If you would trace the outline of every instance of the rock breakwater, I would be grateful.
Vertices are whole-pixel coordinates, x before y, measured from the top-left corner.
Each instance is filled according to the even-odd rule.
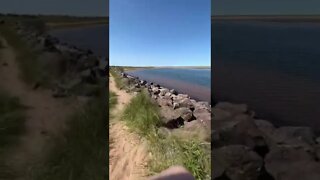
[[[169,133],[175,133],[182,130],[185,134],[202,133],[204,140],[210,141],[211,119],[211,105],[207,102],[201,101],[197,101],[191,98],[186,94],[180,94],[175,90],[166,88],[154,83],[141,80],[137,77],[131,76],[125,73],[119,74],[126,84],[128,91],[138,92],[142,91],[143,88],[146,89],[152,100],[159,106],[160,110],[161,119],[165,128],[164,132]]]
[[[103,59],[93,54],[91,50],[87,50],[78,48],[76,46],[61,42],[56,38],[44,33],[40,33],[36,31],[31,27],[27,26],[22,23],[17,22],[15,26],[15,30],[20,37],[32,50],[36,55],[38,64],[41,64],[41,70],[46,76],[46,81],[52,90],[52,95],[55,97],[64,97],[72,95],[83,96],[94,96],[99,88],[98,81],[106,81],[108,62],[108,58]],[[36,82],[35,89],[40,86],[38,82]]]
[[[226,179],[239,180],[243,179],[258,180],[272,179],[279,180],[317,179],[320,179],[320,175],[319,150],[320,144],[311,127],[295,127],[291,126],[275,127],[273,124],[266,120],[256,118],[253,112],[248,109],[247,105],[243,104],[234,104],[226,102],[221,102],[212,107],[212,112],[213,116],[212,129],[213,179]]]

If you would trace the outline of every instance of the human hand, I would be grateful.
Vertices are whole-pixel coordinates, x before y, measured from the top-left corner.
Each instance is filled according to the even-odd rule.
[[[184,167],[180,166],[173,166],[163,171],[159,174],[150,178],[150,180],[195,180],[195,179],[190,172],[187,171]]]

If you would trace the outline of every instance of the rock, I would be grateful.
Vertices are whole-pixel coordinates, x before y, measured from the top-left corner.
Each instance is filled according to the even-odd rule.
[[[140,84],[142,85],[146,85],[147,83],[148,82],[144,80],[140,80]]]
[[[169,92],[168,92],[163,96],[170,97],[170,99],[172,94]]]
[[[210,129],[207,127],[202,123],[196,120],[192,120],[194,121],[186,122],[185,123],[183,127],[178,129],[174,129],[173,132],[174,134],[184,138],[184,139],[189,140],[192,138],[196,138],[201,141],[204,141],[211,142],[211,138]]]
[[[158,105],[159,104],[162,108],[164,106],[168,106],[172,107],[172,100],[170,98],[166,97],[159,97],[161,98],[157,98]]]
[[[308,144],[312,144],[316,143],[314,141],[315,135],[311,128],[309,127],[281,127],[277,130],[284,132],[287,136],[291,136],[300,140],[307,142]]]
[[[313,180],[320,179],[320,163],[316,162],[311,155],[311,154],[300,148],[297,148],[293,146],[282,145],[275,148],[273,148],[267,155],[265,159],[265,167],[268,173],[270,173],[277,180],[294,180],[307,179]]]
[[[189,109],[184,107],[180,107],[182,108],[176,109],[176,110],[180,116],[184,121],[191,121],[193,116],[192,113],[193,112]]]
[[[179,104],[175,102],[173,104],[173,108],[175,109],[179,108]]]
[[[246,113],[248,110],[247,105],[245,104],[234,104],[227,102],[220,102],[215,105],[215,108],[219,108],[225,110],[226,110],[234,114]]]
[[[213,167],[213,173],[212,178],[214,179],[220,177],[224,174],[230,179],[235,180],[255,180],[259,177],[260,170],[263,164],[263,159],[257,154],[249,148],[245,146],[239,145],[231,145],[227,146],[217,149],[213,149],[212,157]]]
[[[211,107],[209,103],[204,101],[201,101],[197,102],[195,101],[193,102],[196,109],[199,109],[197,108],[202,109],[204,109],[202,108],[209,110],[210,112],[211,108]]]
[[[303,147],[306,151],[311,151],[312,147],[310,146],[314,144],[312,137],[313,137],[313,133],[311,132],[309,128],[299,127],[283,127],[264,133],[265,139],[267,140],[268,146],[272,148],[273,147],[279,145],[293,145],[296,147]]]
[[[184,99],[174,101],[179,104],[179,107],[186,107],[190,109],[194,109],[194,105],[193,104],[190,100],[191,99],[186,98],[182,98]]]
[[[189,95],[185,94],[179,94],[178,93],[177,98],[180,99],[190,98]]]
[[[275,128],[269,121],[263,120],[255,120],[254,122],[256,126],[257,126],[260,131],[266,135],[271,134],[275,129]]]
[[[320,145],[319,144],[315,146],[315,150],[316,160],[319,161],[320,161]]]
[[[178,94],[176,90],[172,89],[169,91],[171,94],[177,95]]]
[[[317,137],[316,140],[317,144],[320,144],[320,137]]]
[[[209,116],[211,120],[211,112],[206,109],[195,109],[193,112],[193,114],[197,119],[204,116]]]
[[[152,88],[152,92],[154,95],[158,95],[160,92],[159,88],[158,87],[154,87]]]
[[[52,94],[53,97],[56,98],[61,98],[69,96],[69,95],[66,90],[59,89],[55,89]]]
[[[221,141],[217,142],[214,142],[214,145],[220,147],[218,146],[229,145],[234,144],[245,145],[253,149],[257,147],[266,146],[267,146],[262,133],[258,129],[254,122],[254,121],[250,116],[243,114],[231,118],[219,121],[214,121],[214,125],[212,129],[217,131],[221,137]]]
[[[162,118],[161,119],[164,124],[166,127],[171,129],[180,127],[181,126],[184,124],[184,120],[180,117],[182,115],[176,112],[178,111],[172,109],[172,108],[168,106],[164,106],[160,108],[160,114]]]
[[[232,115],[233,114],[228,111],[218,108],[213,108],[212,111],[213,120],[216,121],[220,121],[231,117]],[[206,110],[201,110],[204,111]],[[206,112],[208,112],[207,110]]]
[[[3,62],[2,65],[3,66],[8,66],[8,63],[7,62]]]
[[[160,96],[164,96],[165,94],[169,92],[169,89],[165,88],[161,89],[160,90],[159,96],[160,94]]]

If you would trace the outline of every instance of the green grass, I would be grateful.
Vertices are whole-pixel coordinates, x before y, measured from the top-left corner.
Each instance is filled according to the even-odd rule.
[[[133,98],[124,111],[123,118],[126,122],[129,128],[146,138],[149,143],[149,150],[152,154],[152,158],[149,164],[150,170],[152,174],[160,172],[174,165],[181,165],[185,167],[199,180],[210,179],[211,168],[210,155],[210,145],[203,145],[198,139],[191,139],[187,141],[175,136],[163,136],[158,133],[158,129],[161,125],[158,107],[152,103],[149,96],[144,91]]]
[[[91,101],[72,115],[67,123],[67,130],[62,135],[62,137],[56,137],[52,140],[53,146],[50,151],[45,162],[41,167],[35,168],[33,173],[34,175],[33,179],[46,180],[86,180],[90,179],[97,180],[102,180],[107,179],[108,175],[107,169],[108,169],[107,135],[107,118],[106,116],[108,104],[106,104],[107,99],[101,97],[107,97],[104,95],[91,100]],[[103,87],[103,92],[107,92]],[[115,104],[109,104],[113,106]]]
[[[37,59],[37,54],[31,50],[31,48],[17,35],[15,31],[11,26],[7,25],[0,27],[0,34],[4,36],[4,37],[10,45],[14,48],[16,53],[17,53],[17,58],[16,56],[21,72],[21,78],[27,82],[28,83],[40,82],[45,83],[46,81],[44,77],[45,77],[45,73],[42,69],[40,63]]]
[[[120,89],[123,89],[125,86],[125,84],[123,80],[120,76],[119,72],[123,72],[123,69],[119,68],[121,69],[117,68],[110,68],[110,72],[112,76],[113,77],[116,84],[116,87]]]
[[[18,98],[14,97],[13,97],[2,91],[0,91],[0,179],[5,179],[5,178],[9,179],[14,176],[13,175],[8,167],[5,166],[4,157],[8,152],[7,153],[7,148],[11,146],[17,142],[20,135],[24,133],[25,128],[24,124],[25,120],[24,108],[21,104]]]
[[[113,109],[117,103],[117,97],[116,93],[115,93],[111,91],[109,91],[109,109]]]

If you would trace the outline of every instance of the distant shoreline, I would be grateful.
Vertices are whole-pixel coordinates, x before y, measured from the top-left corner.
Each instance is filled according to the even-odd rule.
[[[133,71],[137,70],[154,69],[162,69],[166,68],[175,69],[210,69],[211,71],[211,66],[153,66],[137,67],[132,67],[124,66],[121,68],[123,68],[125,72]]]

